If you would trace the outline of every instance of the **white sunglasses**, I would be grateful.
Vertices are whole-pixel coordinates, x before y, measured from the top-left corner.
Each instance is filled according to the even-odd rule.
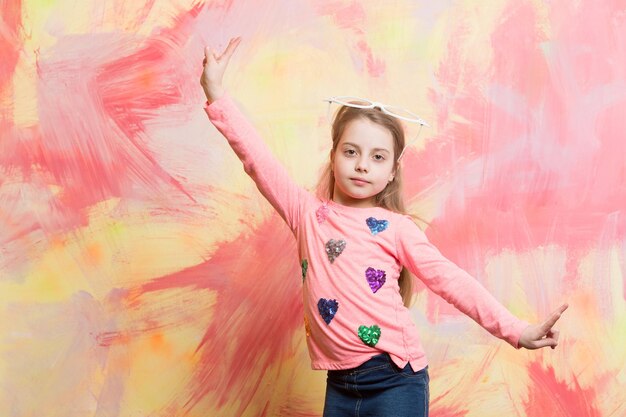
[[[330,104],[335,103],[346,106],[363,109],[379,108],[385,113],[389,115],[411,123],[417,123],[423,126],[430,127],[425,121],[415,114],[407,110],[397,107],[388,105],[357,97],[347,96],[335,96],[322,100],[329,103],[329,112],[330,110]]]
[[[420,128],[416,136],[413,140],[406,144],[398,158],[398,162],[402,157],[405,150],[418,139],[422,127],[425,126],[430,127],[425,121],[415,114],[407,110],[397,107],[387,105],[358,97],[346,96],[334,96],[322,100],[329,103],[328,105],[327,120],[330,120],[330,106],[332,102],[340,105],[362,109],[378,108],[386,114],[411,123],[416,123],[420,125]]]

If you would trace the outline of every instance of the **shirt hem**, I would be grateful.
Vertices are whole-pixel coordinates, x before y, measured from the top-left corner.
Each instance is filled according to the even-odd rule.
[[[314,370],[345,370],[354,368],[359,366],[371,358],[371,357],[384,352],[378,351],[355,360],[340,362],[327,362],[311,361],[311,368]],[[405,360],[393,354],[387,352],[392,360],[399,368],[404,368],[408,362],[415,373],[416,372],[426,367],[428,363],[426,356]]]

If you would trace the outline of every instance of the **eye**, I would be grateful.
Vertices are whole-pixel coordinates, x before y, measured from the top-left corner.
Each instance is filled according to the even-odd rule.
[[[346,149],[344,152],[345,155],[348,156],[352,156],[356,154],[356,151],[353,149]]]
[[[378,161],[382,161],[386,159],[385,158],[384,156],[380,154],[376,154],[375,156],[374,154],[374,159]]]

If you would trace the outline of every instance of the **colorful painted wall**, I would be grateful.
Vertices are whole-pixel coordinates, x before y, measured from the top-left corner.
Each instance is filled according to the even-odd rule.
[[[571,305],[559,323],[560,345],[557,350],[515,351],[421,286],[412,312],[430,358],[432,416],[625,416],[626,404],[626,3],[618,0],[372,1],[314,0],[161,0],[129,1],[16,0],[0,2],[0,413],[6,417],[54,416],[318,416],[322,409],[325,373],[310,369],[302,320],[300,272],[292,236],[243,171],[240,163],[204,114],[200,78],[204,45],[224,48],[230,36],[243,36],[224,83],[299,184],[313,188],[330,144],[325,96],[358,95],[409,108],[431,123],[405,157],[406,196],[411,210],[429,221],[428,234],[444,254],[469,271],[518,317],[537,322],[564,301]]]

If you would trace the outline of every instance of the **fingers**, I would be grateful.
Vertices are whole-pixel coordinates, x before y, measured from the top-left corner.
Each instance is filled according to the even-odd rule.
[[[547,320],[543,323],[542,328],[546,334],[554,325],[559,319],[564,311],[568,308],[568,304],[563,304],[563,305],[553,312]]]
[[[556,349],[554,348],[558,345],[558,341],[559,335],[560,334],[558,330],[553,330],[551,335],[553,340],[555,341],[555,345],[551,346],[552,349]],[[551,334],[547,335],[550,336],[550,335]]]
[[[531,334],[529,334],[530,340],[527,340],[524,346],[528,349],[538,349],[546,347],[551,347],[553,350],[558,344],[558,340],[559,332],[556,330],[551,330],[547,332],[542,332],[539,326],[532,326],[536,328],[534,329],[531,328]]]
[[[561,314],[570,306],[566,303],[565,303],[559,307],[556,311],[557,312],[560,314]]]
[[[231,38],[228,45],[226,49],[222,54],[218,56],[216,52],[209,46],[205,47],[204,52],[203,67],[210,61],[208,60],[213,60],[219,62],[224,58],[226,59],[225,63],[227,64],[240,42],[242,37],[238,37],[236,38]]]
[[[553,350],[557,345],[558,344],[556,340],[552,338],[544,338],[533,342],[534,349],[538,349],[546,347],[551,347]]]
[[[549,346],[553,349],[558,345],[559,330],[553,329],[552,328],[560,318],[563,312],[568,308],[568,304],[566,302],[553,312],[550,316],[541,326],[542,336],[547,336],[535,342],[538,344],[537,348]]]
[[[206,67],[207,64],[211,58],[212,56],[214,61],[214,52],[213,52],[211,47],[210,46],[206,46],[204,50],[204,55],[205,55],[202,63],[203,67]]]
[[[241,40],[241,36],[236,38],[231,38],[227,47],[225,51],[218,57],[215,58],[219,61],[223,60],[222,59],[222,58],[226,58],[227,63],[239,44]]]

